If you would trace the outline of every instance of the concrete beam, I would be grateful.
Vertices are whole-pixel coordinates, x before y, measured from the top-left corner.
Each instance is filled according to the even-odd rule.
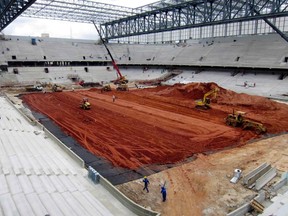
[[[267,164],[263,165],[262,167],[262,165],[254,170],[252,172],[248,174],[250,176],[245,180],[247,183],[247,187],[251,188],[251,187],[256,181],[258,179],[267,172],[271,169],[271,165],[270,164]]]
[[[250,203],[250,202],[243,205],[237,209],[227,214],[227,216],[242,216],[249,212],[252,208],[250,204]],[[265,199],[265,193],[266,192],[262,191],[258,194],[258,196],[253,199],[257,201],[257,202],[262,203]]]
[[[255,189],[258,191],[263,187],[272,179],[277,175],[277,171],[276,168],[272,168],[269,170],[263,175],[258,179],[256,180],[255,185]]]

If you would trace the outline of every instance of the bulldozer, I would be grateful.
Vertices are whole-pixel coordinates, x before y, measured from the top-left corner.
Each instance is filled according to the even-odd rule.
[[[112,89],[110,85],[111,84],[107,84],[105,85],[101,88],[101,92],[105,92],[112,91]]]
[[[118,91],[129,91],[129,88],[127,84],[125,84],[121,83],[123,84],[118,84],[117,88],[115,89]]]
[[[61,86],[57,84],[53,84],[52,88],[52,92],[62,92],[65,87]]]
[[[245,129],[252,130],[253,130],[258,134],[266,133],[267,131],[266,127],[262,124],[261,123],[250,120],[249,120],[244,117],[246,113],[241,111],[236,111],[235,113],[233,109],[233,113],[228,115],[225,119],[226,125],[232,126],[235,127],[241,127],[244,131]]]
[[[199,109],[204,109],[206,110],[211,108],[210,103],[211,103],[211,99],[207,97],[209,96],[213,94],[214,94],[214,96],[215,98],[218,91],[219,93],[219,89],[217,88],[215,88],[211,90],[204,94],[203,98],[201,99],[203,100],[197,100],[196,103],[195,107]]]
[[[91,109],[91,105],[89,101],[88,102],[88,98],[83,98],[82,103],[80,105],[81,108],[85,110],[90,110]]]

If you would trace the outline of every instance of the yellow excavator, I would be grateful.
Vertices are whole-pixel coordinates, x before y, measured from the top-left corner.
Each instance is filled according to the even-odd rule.
[[[225,120],[226,124],[235,127],[241,127],[243,130],[247,129],[249,130],[253,130],[258,134],[266,133],[267,131],[266,127],[262,124],[261,123],[250,120],[249,120],[244,117],[246,113],[241,111],[236,111],[235,113],[233,109],[233,113],[228,115]]]
[[[211,94],[214,94],[214,99],[216,96],[217,92],[219,92],[219,88],[215,88],[211,90],[204,94],[204,95],[202,99],[203,100],[197,100],[196,103],[195,107],[199,109],[209,109],[211,108],[210,103],[211,103],[211,99],[207,96],[213,95]]]
[[[91,105],[89,101],[88,102],[88,98],[83,98],[82,103],[80,105],[81,108],[85,110],[90,110],[91,109]]]

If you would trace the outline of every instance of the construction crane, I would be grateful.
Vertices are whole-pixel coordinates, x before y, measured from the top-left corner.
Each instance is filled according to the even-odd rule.
[[[112,55],[105,42],[100,33],[99,28],[98,30],[97,26],[93,20],[93,23],[98,33],[100,38],[108,53],[112,61],[112,64],[115,69],[116,69],[118,77],[115,81],[114,79],[114,84],[127,84],[128,82],[128,81],[125,76],[122,75],[119,68],[116,63]]]
[[[217,88],[215,88],[211,90],[204,94],[203,98],[201,99],[203,100],[197,100],[196,103],[195,107],[201,109],[208,109],[212,108],[210,106],[211,99],[207,97],[209,96],[213,94],[214,94],[214,97],[216,97],[216,93],[220,90]]]

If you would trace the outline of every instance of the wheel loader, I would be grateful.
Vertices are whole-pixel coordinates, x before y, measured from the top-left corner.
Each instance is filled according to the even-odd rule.
[[[249,130],[253,130],[258,134],[266,133],[267,130],[265,126],[262,124],[261,123],[246,119],[244,116],[245,114],[245,112],[239,111],[234,112],[233,110],[233,113],[228,115],[225,120],[227,125],[235,127],[241,127],[244,131],[245,129]]]

